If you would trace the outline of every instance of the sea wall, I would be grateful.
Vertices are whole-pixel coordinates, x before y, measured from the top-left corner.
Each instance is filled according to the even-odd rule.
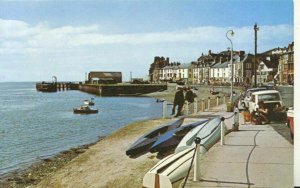
[[[97,95],[106,96],[137,96],[143,94],[166,90],[167,89],[167,85],[163,84],[108,84],[104,85],[92,84],[81,84],[83,85],[79,85],[79,90],[85,92]]]

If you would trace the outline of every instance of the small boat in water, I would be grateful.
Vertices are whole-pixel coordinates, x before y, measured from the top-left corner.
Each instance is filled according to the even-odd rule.
[[[78,108],[73,108],[73,112],[77,114],[87,114],[98,113],[98,109],[95,109],[91,108],[87,105],[84,105]]]
[[[91,98],[91,100],[84,100],[84,104],[92,106],[95,105],[94,98]]]
[[[126,152],[126,155],[135,155],[140,154],[144,152],[147,152],[151,146],[155,143],[160,136],[173,129],[175,129],[177,128],[183,123],[184,119],[185,118],[181,118],[175,121],[172,121],[172,122],[159,126],[159,127],[154,129],[140,137],[139,139],[132,144]]]

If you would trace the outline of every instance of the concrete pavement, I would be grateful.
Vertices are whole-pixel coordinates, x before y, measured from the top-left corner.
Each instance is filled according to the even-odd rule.
[[[240,114],[240,122],[239,131],[235,132],[231,132],[225,136],[225,145],[221,146],[219,142],[211,148],[208,152],[201,157],[200,167],[201,171],[201,180],[197,182],[193,182],[193,170],[191,170],[189,178],[185,187],[276,187],[285,188],[293,187],[293,162],[294,148],[290,141],[282,135],[286,135],[283,131],[289,131],[284,123],[273,123],[269,125],[252,125],[249,123],[244,124],[243,119]],[[233,113],[223,112],[214,112],[217,110],[213,110],[213,112],[206,112],[203,114],[209,114],[220,115],[224,117],[228,117]],[[233,122],[232,118],[225,121],[226,127],[230,128]],[[218,106],[219,110],[224,109],[224,106]],[[280,134],[276,131],[280,130]]]

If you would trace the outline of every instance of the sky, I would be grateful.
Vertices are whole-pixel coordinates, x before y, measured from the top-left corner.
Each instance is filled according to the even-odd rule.
[[[61,81],[84,81],[86,72],[95,71],[121,71],[123,75],[123,81],[128,81],[132,71],[132,77],[146,78],[151,64],[156,56],[169,57],[171,62],[189,63],[196,60],[203,54],[207,54],[209,50],[216,53],[226,50],[230,47],[230,43],[226,36],[227,31],[233,29],[235,34],[231,38],[234,50],[242,50],[248,53],[254,53],[254,24],[257,23],[259,27],[258,36],[258,53],[277,47],[284,47],[294,41],[294,9],[292,0],[160,0],[88,0],[84,1],[64,0],[44,0],[26,1],[0,0],[0,82],[37,81],[51,81],[54,74]]]

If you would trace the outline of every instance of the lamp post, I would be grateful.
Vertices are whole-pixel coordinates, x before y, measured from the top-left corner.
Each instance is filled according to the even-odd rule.
[[[231,45],[231,79],[230,77],[231,81],[231,91],[230,100],[232,104],[233,101],[233,44],[231,40],[228,36],[229,33],[233,38],[234,32],[233,30],[228,30],[226,34],[226,38],[230,41]]]
[[[253,40],[255,40],[255,44],[254,49],[255,47],[254,52],[255,50],[254,55],[254,71],[255,69],[254,74],[254,87],[257,87],[257,71],[256,64],[257,48],[257,31],[259,30],[259,26],[258,28],[257,23],[255,23],[254,28],[255,35],[255,39]]]

